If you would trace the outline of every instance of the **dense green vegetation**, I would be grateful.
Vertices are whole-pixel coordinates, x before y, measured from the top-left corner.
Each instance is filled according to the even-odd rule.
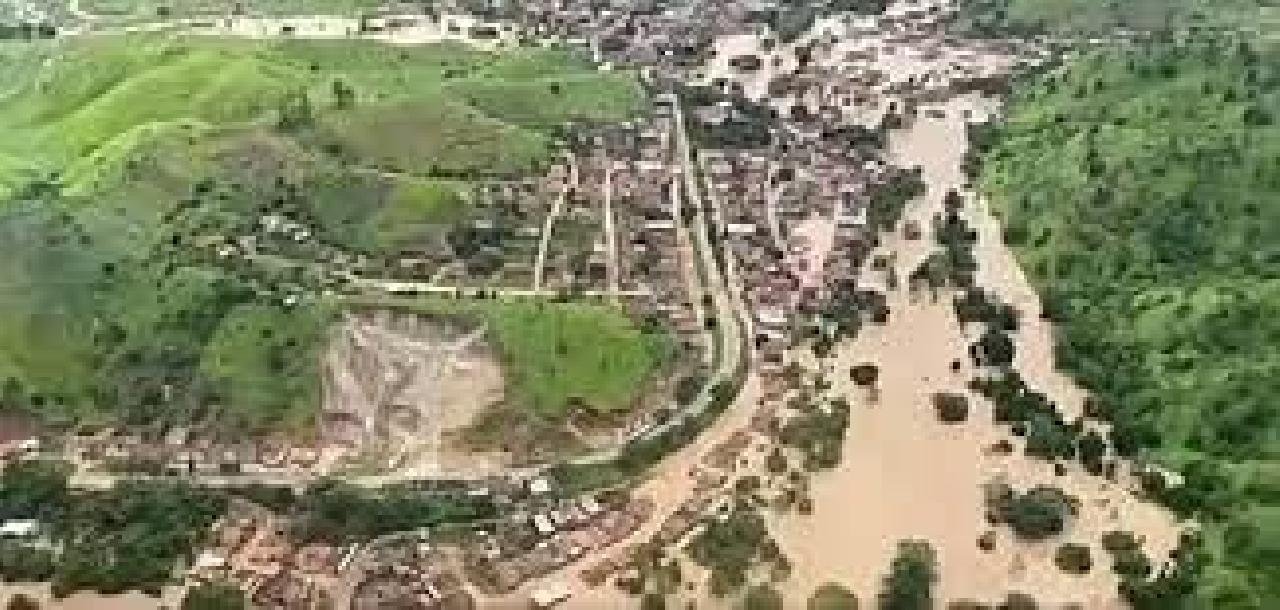
[[[1258,6],[1267,6],[1267,0],[1131,0],[1115,1],[1093,0],[961,0],[964,23],[970,30],[981,34],[1002,35],[1009,32],[1025,34],[1048,32],[1063,34],[1108,34],[1120,29],[1151,31],[1182,26],[1189,23],[1216,24],[1248,24],[1256,18]]]
[[[215,582],[211,583],[203,583],[188,590],[181,604],[181,610],[246,610],[249,606],[244,594],[237,586],[228,583]]]
[[[1059,324],[1058,360],[1097,395],[1088,410],[1114,424],[1108,443],[1119,453],[1149,458],[1181,472],[1180,480],[1147,476],[1148,491],[1182,516],[1194,516],[1206,524],[1198,549],[1183,552],[1184,567],[1147,583],[1147,571],[1127,578],[1122,592],[1139,608],[1262,608],[1280,597],[1275,530],[1279,532],[1280,413],[1274,400],[1280,367],[1280,207],[1280,75],[1274,23],[1254,2],[1202,3],[1183,1],[1109,3],[1022,1],[1010,3],[1004,17],[1036,28],[1103,31],[1118,24],[1140,25],[1116,14],[1162,8],[1157,31],[1149,40],[1086,53],[1025,87],[1013,100],[1007,122],[977,139],[985,150],[980,180],[1005,224],[1005,236],[1043,296],[1044,312]],[[1217,28],[1172,35],[1195,24],[1231,25],[1247,14],[1251,31],[1233,33]],[[1106,448],[1091,436],[1079,443],[1081,459],[1097,461]]]
[[[335,285],[327,270],[349,253],[385,254],[443,240],[468,218],[472,180],[531,172],[545,162],[565,121],[623,118],[638,109],[638,89],[626,73],[602,73],[555,50],[522,50],[499,55],[455,45],[398,48],[356,41],[276,42],[101,37],[0,46],[0,219],[0,236],[8,254],[0,266],[0,408],[24,410],[54,421],[121,420],[133,424],[218,423],[230,430],[285,427],[310,416],[319,390],[315,368],[336,303],[316,296]],[[532,400],[552,400],[557,389],[533,373],[523,382]],[[615,384],[590,397],[612,407],[620,392]],[[536,101],[537,113],[503,100],[505,92]]]
[[[36,539],[0,541],[0,581],[51,581],[57,596],[83,590],[116,593],[133,589],[158,593],[173,577],[181,562],[189,561],[233,496],[261,503],[292,520],[292,536],[301,541],[327,541],[333,543],[367,540],[384,534],[493,518],[495,509],[490,499],[465,496],[460,490],[426,491],[396,486],[373,492],[334,482],[322,482],[297,495],[290,488],[199,489],[180,483],[135,481],[120,483],[110,490],[72,490],[67,485],[68,466],[60,463],[36,461],[11,464],[0,473],[0,522],[12,519],[35,519],[41,525]],[[198,608],[223,607],[209,604],[224,601],[225,592],[216,587],[197,594]]]
[[[814,472],[832,469],[841,463],[844,441],[850,418],[850,405],[843,397],[822,401],[799,397],[790,402],[789,406],[797,412],[785,421],[780,431],[779,438],[783,445],[796,449],[803,457],[803,464],[806,471]]]
[[[335,481],[316,484],[291,500],[284,508],[293,518],[293,537],[305,541],[322,541],[335,544],[372,539],[381,535],[455,523],[468,523],[496,517],[496,510],[490,499],[464,496],[460,494],[438,494],[396,487],[376,491],[364,490]]]
[[[1007,523],[1018,537],[1028,540],[1041,540],[1061,533],[1074,515],[1073,499],[1068,496],[1059,488],[1043,485],[1034,487],[1022,493],[1000,484],[992,484],[987,491],[988,519],[996,523]]]
[[[41,536],[53,542],[52,550],[46,546],[29,546],[20,542],[7,543],[3,555],[19,561],[0,560],[0,576],[7,580],[51,580],[55,596],[86,589],[115,594],[132,588],[156,592],[169,581],[177,561],[190,558],[194,545],[204,537],[214,519],[222,512],[223,502],[218,495],[179,484],[161,483],[123,483],[108,491],[72,492],[66,485],[67,468],[58,463],[28,462],[8,466],[0,475],[0,519],[37,519],[41,525]]]
[[[762,563],[787,563],[786,559],[770,535],[764,519],[759,511],[744,504],[740,503],[719,518],[709,520],[704,528],[692,538],[688,547],[689,556],[697,563],[710,571],[709,587],[714,596],[722,596],[746,586],[752,569]],[[766,599],[759,603],[770,603]],[[748,599],[752,594],[748,590]]]
[[[783,610],[784,602],[781,594],[777,589],[766,583],[762,583],[749,588],[743,598],[741,605],[742,610]]]

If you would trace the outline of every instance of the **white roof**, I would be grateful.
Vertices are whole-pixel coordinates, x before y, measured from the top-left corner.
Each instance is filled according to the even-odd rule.
[[[9,520],[0,525],[0,537],[26,537],[36,534],[40,526],[39,520],[23,519],[21,520]]]
[[[771,325],[782,325],[787,323],[787,317],[785,313],[777,309],[767,308],[769,309],[761,309],[757,311],[757,318],[762,324]]]
[[[529,486],[530,492],[536,494],[542,494],[549,493],[551,489],[550,482],[544,478],[537,478],[530,481]]]
[[[530,593],[530,598],[534,604],[540,607],[548,607],[568,599],[572,595],[571,591],[565,584],[550,584],[542,588],[537,589]]]
[[[204,551],[194,560],[193,567],[197,569],[214,569],[226,566],[227,562],[226,558],[220,554],[210,551]]]
[[[550,534],[555,532],[555,528],[549,516],[542,514],[537,514],[532,517],[533,525],[538,532],[544,534]]]

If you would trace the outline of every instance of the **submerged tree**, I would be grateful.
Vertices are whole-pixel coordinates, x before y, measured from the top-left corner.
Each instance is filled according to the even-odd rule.
[[[933,587],[938,579],[938,569],[935,551],[928,542],[920,540],[899,541],[897,554],[890,567],[890,571],[883,581],[882,588],[877,600],[878,610],[931,610],[933,606]]]

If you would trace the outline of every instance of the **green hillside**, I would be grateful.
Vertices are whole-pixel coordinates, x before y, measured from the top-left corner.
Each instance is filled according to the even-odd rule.
[[[356,15],[363,11],[374,9],[387,3],[382,0],[82,0],[81,9],[94,15],[106,17],[135,17],[139,18],[219,16],[239,13],[254,15]]]
[[[999,36],[1006,33],[1025,34],[1040,33],[1102,35],[1121,29],[1142,32],[1181,28],[1193,25],[1231,26],[1249,28],[1257,27],[1260,13],[1276,5],[1268,0],[1130,0],[1116,1],[1094,0],[960,0],[962,25],[977,33]]]
[[[1105,416],[1114,424],[1111,442],[1120,453],[1142,455],[1182,471],[1186,485],[1150,490],[1177,512],[1205,522],[1204,555],[1195,563],[1194,586],[1183,590],[1174,578],[1153,587],[1130,587],[1137,608],[1264,608],[1280,597],[1280,575],[1275,532],[1280,530],[1280,405],[1280,256],[1280,54],[1265,35],[1218,33],[1179,43],[1164,39],[1089,53],[1020,90],[1003,125],[978,139],[987,147],[980,181],[1005,225],[1005,237],[1042,295],[1046,311],[1059,324],[1058,360],[1100,398]],[[1058,2],[1022,2],[1024,6],[1060,10]],[[1086,17],[1076,12],[1052,22],[1061,25]],[[1188,3],[1164,2],[1175,9]]]
[[[319,388],[314,363],[337,303],[320,295],[330,282],[323,270],[337,252],[390,253],[442,237],[469,216],[474,181],[536,172],[549,160],[564,125],[577,120],[622,120],[641,109],[640,91],[630,73],[604,73],[555,50],[480,51],[460,45],[393,47],[358,41],[286,42],[196,40],[137,36],[84,38],[0,47],[0,229],[7,256],[0,263],[0,408],[28,410],[56,422],[125,421],[138,424],[206,423],[229,431],[287,426],[310,417]],[[316,239],[299,241],[265,230],[259,219],[268,215],[302,222]],[[499,101],[504,93],[537,98],[538,113]],[[229,255],[247,235],[257,241],[252,260]]]
[[[3,58],[21,68],[0,68],[15,75],[16,84],[0,100],[0,129],[13,136],[0,141],[0,188],[12,190],[26,180],[65,168],[96,152],[108,160],[127,154],[164,124],[179,122],[225,127],[284,120],[286,112],[302,113],[297,138],[353,164],[384,167],[411,174],[496,175],[530,172],[547,158],[555,129],[568,120],[621,120],[639,110],[639,93],[630,73],[604,73],[552,50],[521,50],[497,55],[455,45],[400,47],[346,41],[284,42],[206,41],[132,37],[88,39],[2,47]]]

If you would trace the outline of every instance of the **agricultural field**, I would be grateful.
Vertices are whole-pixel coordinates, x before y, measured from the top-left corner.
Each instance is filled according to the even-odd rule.
[[[453,44],[399,48],[358,41],[286,42],[196,40],[138,36],[80,38],[0,47],[0,198],[0,234],[7,254],[0,267],[0,401],[58,423],[121,422],[157,426],[202,422],[229,430],[288,428],[309,418],[316,407],[318,354],[342,305],[335,297],[332,271],[357,257],[375,258],[430,244],[448,249],[448,236],[471,217],[472,192],[490,178],[522,177],[538,172],[549,162],[567,122],[621,120],[642,109],[640,90],[629,73],[603,73],[556,50],[520,50],[497,54]],[[556,400],[554,385],[530,372],[530,404]],[[516,96],[543,90],[536,110],[500,101],[505,86]],[[607,384],[598,399],[611,407],[620,390]]]
[[[1156,461],[1183,473],[1185,483],[1168,487],[1152,480],[1150,492],[1183,517],[1193,517],[1205,524],[1203,541],[1188,582],[1132,586],[1131,597],[1139,608],[1209,607],[1218,609],[1261,608],[1280,597],[1276,534],[1280,529],[1280,414],[1274,399],[1280,384],[1280,207],[1280,54],[1272,39],[1252,33],[1206,33],[1188,42],[1155,41],[1092,52],[1041,78],[1012,100],[1007,122],[978,138],[985,151],[981,184],[1003,221],[1005,237],[1044,299],[1044,312],[1059,324],[1058,360],[1100,398],[1100,414],[1114,425],[1110,438],[1116,451]],[[1027,1],[1018,5],[1049,10],[1060,3]],[[1193,4],[1162,3],[1182,11]]]

